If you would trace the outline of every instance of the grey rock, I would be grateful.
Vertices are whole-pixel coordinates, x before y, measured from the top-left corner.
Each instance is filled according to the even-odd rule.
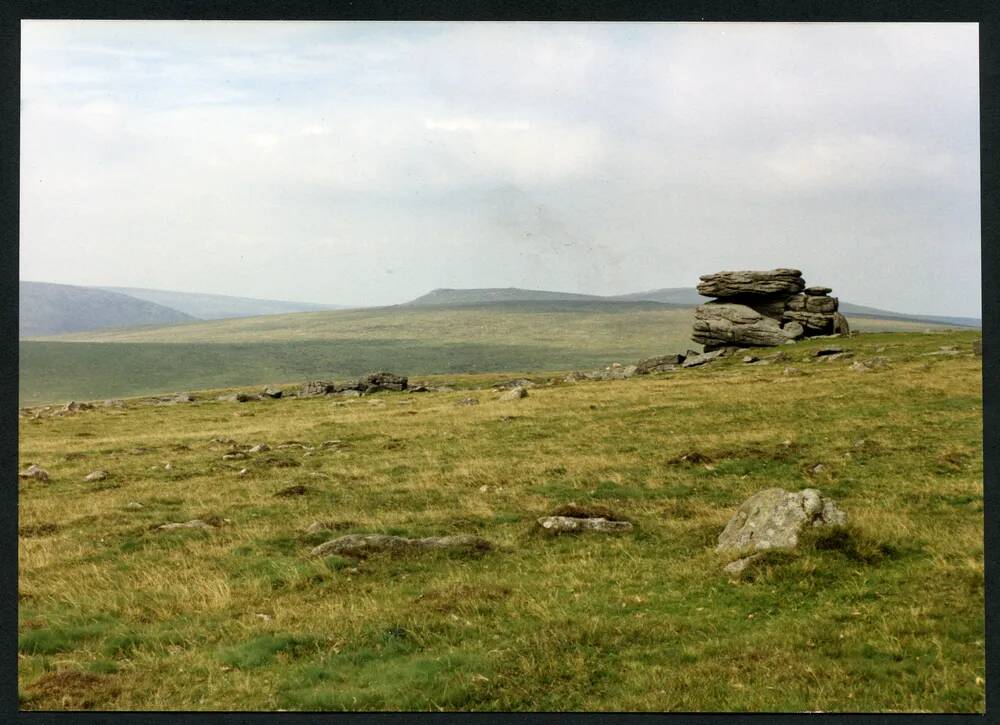
[[[841,526],[846,524],[846,514],[838,508],[834,502],[815,489],[804,489],[793,493],[779,488],[771,488],[759,492],[744,501],[719,536],[716,551],[720,553],[746,555],[772,549],[794,549],[798,544],[799,535],[808,527]]]
[[[761,554],[753,554],[753,555],[735,560],[726,565],[723,569],[724,572],[733,575],[739,575],[746,569],[748,565],[762,556]]]
[[[249,449],[249,453],[256,453],[269,451],[272,448],[266,443],[260,443],[253,446]]]
[[[458,401],[455,405],[468,406],[479,405],[479,400],[475,398],[465,398]]]
[[[864,372],[888,368],[889,366],[887,358],[878,356],[869,359],[857,361],[851,364],[850,369],[859,372]]]
[[[635,373],[641,375],[674,370],[683,363],[685,356],[680,354],[670,354],[663,356],[645,359],[637,363]]]
[[[247,458],[247,454],[243,452],[239,451],[235,451],[223,455],[222,458],[224,460],[242,460]]]
[[[579,371],[575,371],[568,374],[563,378],[563,382],[570,383],[575,383],[587,379],[585,374]]]
[[[193,529],[214,530],[216,527],[200,519],[195,519],[182,523],[169,523],[161,525],[156,528],[159,530]]]
[[[755,363],[761,361],[758,357],[751,355],[747,355],[742,358],[742,362],[745,364]]]
[[[537,386],[533,381],[523,378],[498,382],[492,385],[491,387],[496,390],[509,390],[515,388],[529,388]]]
[[[283,390],[279,389],[268,386],[269,387],[264,388],[261,394],[264,397],[275,399],[279,399],[283,397]]]
[[[107,479],[109,477],[109,473],[105,470],[97,470],[92,472],[85,476],[84,480],[88,482],[99,481]]]
[[[527,397],[529,392],[523,387],[514,387],[500,396],[497,400],[502,401],[512,401]]]
[[[770,346],[779,345],[794,339],[801,332],[801,328],[783,329],[781,323],[760,313],[745,305],[721,302],[711,302],[698,306],[695,310],[692,340],[707,346]]]
[[[334,384],[326,381],[310,381],[303,384],[299,392],[299,397],[312,397],[325,395],[333,390]]]
[[[171,399],[171,402],[178,403],[187,403],[194,402],[195,399],[194,396],[187,392],[183,392],[176,395]]]
[[[244,402],[258,401],[262,400],[261,395],[241,392],[236,392],[238,393],[225,394],[218,397],[220,401],[245,403]]]
[[[130,510],[139,510],[144,508],[142,504],[138,502],[133,502],[126,503],[125,509]]]
[[[362,558],[371,554],[385,552],[395,554],[432,550],[449,549],[476,551],[491,550],[492,543],[475,535],[459,535],[413,539],[403,537],[377,534],[350,534],[321,544],[311,550],[311,556],[324,556],[333,554],[358,558]]]
[[[834,313],[833,334],[844,335],[850,335],[850,327],[846,317],[839,312]]]
[[[843,347],[831,346],[824,346],[814,351],[813,355],[816,357],[820,357],[840,354],[844,352]]]
[[[837,298],[826,296],[807,296],[805,299],[805,308],[807,312],[829,313],[833,313],[837,311],[839,303]]]
[[[18,473],[18,477],[24,479],[33,479],[45,481],[49,480],[49,475],[47,471],[36,465],[32,464],[26,469]]]
[[[797,323],[802,326],[806,335],[811,336],[831,333],[834,326],[834,314],[830,314],[817,312],[786,310],[782,318],[786,325],[793,322]]]
[[[716,359],[723,357],[725,354],[725,350],[716,350],[716,351],[699,354],[687,357],[682,365],[683,368],[688,368],[702,365]]]
[[[799,270],[781,268],[767,271],[727,271],[701,276],[697,289],[700,295],[723,298],[744,295],[756,295],[769,296],[797,294],[806,286]]]
[[[549,516],[538,518],[537,523],[543,529],[554,534],[589,531],[604,533],[617,533],[632,530],[633,526],[630,522],[609,520],[603,517],[583,518],[564,516]]]
[[[363,376],[358,381],[358,387],[369,393],[380,390],[402,391],[407,389],[408,381],[407,377],[401,376],[386,372],[380,371]]]
[[[803,291],[805,295],[814,296],[825,296],[829,294],[833,289],[829,287],[817,286],[811,286],[804,289]]]

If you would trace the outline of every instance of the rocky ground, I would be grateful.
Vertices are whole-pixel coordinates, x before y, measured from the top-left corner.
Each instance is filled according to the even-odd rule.
[[[974,332],[938,334],[865,334],[758,350],[611,363],[597,370],[509,376],[381,377],[208,391],[25,409],[21,416],[19,547],[19,692],[23,709],[296,709],[982,711],[984,682],[981,359],[973,350]]]

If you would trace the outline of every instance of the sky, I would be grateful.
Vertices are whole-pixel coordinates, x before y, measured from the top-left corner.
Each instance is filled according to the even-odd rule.
[[[607,295],[696,284],[700,275],[728,269],[798,268],[809,284],[830,286],[845,301],[910,313],[981,316],[978,33],[976,24],[510,23],[95,21],[22,21],[20,279],[71,284],[142,287],[360,306],[402,303],[435,288],[516,287]]]

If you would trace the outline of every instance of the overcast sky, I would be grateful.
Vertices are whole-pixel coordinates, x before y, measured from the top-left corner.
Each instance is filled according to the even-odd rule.
[[[829,285],[843,300],[914,313],[980,316],[978,44],[975,24],[461,23],[25,21],[22,25],[20,279],[76,284],[133,286],[354,305],[397,304],[437,287],[523,287],[603,294],[695,285],[699,275],[724,269],[800,268],[809,283]]]

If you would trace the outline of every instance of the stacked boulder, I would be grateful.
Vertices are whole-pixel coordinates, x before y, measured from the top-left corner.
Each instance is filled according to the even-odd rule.
[[[838,312],[838,299],[829,295],[829,287],[807,287],[800,270],[780,268],[768,271],[728,271],[702,276],[697,288],[700,295],[717,298],[696,308],[692,341],[704,345],[706,352],[726,347],[774,346],[806,337],[835,334],[846,334],[850,331],[845,317]]]

